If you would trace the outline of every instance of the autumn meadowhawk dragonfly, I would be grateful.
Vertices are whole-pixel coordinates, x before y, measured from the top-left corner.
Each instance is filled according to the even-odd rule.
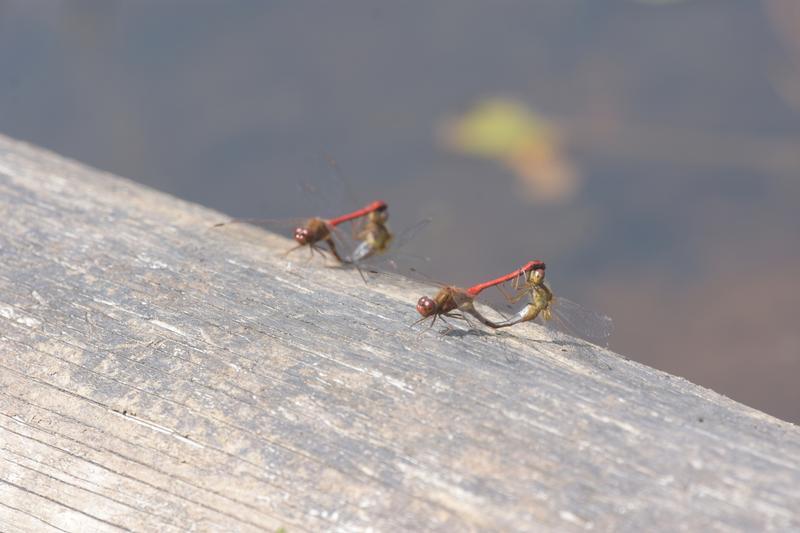
[[[495,323],[483,316],[474,306],[474,300],[481,292],[490,287],[497,286],[518,278],[522,275],[535,270],[544,270],[545,264],[540,261],[530,261],[522,267],[495,279],[466,288],[439,284],[441,288],[434,297],[422,296],[416,304],[416,310],[422,316],[412,326],[431,318],[428,328],[432,328],[438,318],[450,326],[444,317],[463,320],[469,323],[468,314],[487,326],[496,328]]]
[[[504,283],[495,284],[510,304],[517,303],[528,295],[529,301],[512,316],[499,322],[489,321],[485,324],[492,328],[497,329],[508,327],[538,319],[546,326],[574,336],[580,337],[597,344],[607,345],[612,329],[612,319],[605,315],[588,310],[566,298],[556,296],[545,282],[545,270],[542,268],[525,270],[520,269],[512,284],[515,293],[510,295],[502,288]]]

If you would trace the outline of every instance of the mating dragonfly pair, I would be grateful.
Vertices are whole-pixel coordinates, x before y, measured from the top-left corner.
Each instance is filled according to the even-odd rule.
[[[408,228],[396,237],[387,227],[388,213],[388,205],[383,201],[378,200],[350,213],[329,219],[318,217],[307,219],[268,220],[258,219],[235,219],[212,226],[219,227],[235,223],[250,223],[273,229],[290,228],[297,244],[285,252],[286,255],[301,248],[308,248],[311,258],[315,253],[324,257],[329,252],[339,264],[355,267],[366,281],[361,267],[378,268],[379,258],[388,259],[390,244],[395,249],[400,248],[409,241],[431,221],[426,219]],[[339,227],[348,222],[353,223],[352,235],[349,239]]]
[[[470,316],[491,329],[500,329],[539,319],[547,325],[604,345],[611,331],[611,321],[609,317],[588,311],[564,298],[556,298],[545,282],[545,263],[541,261],[530,261],[521,267],[501,277],[466,288],[441,284],[438,292],[433,298],[426,296],[419,298],[415,308],[421,316],[412,326],[430,319],[430,328],[440,319],[452,329],[446,318],[462,320],[471,325]],[[426,220],[406,230],[396,240],[388,227],[388,205],[382,201],[375,201],[360,209],[334,218],[315,217],[299,222],[293,229],[293,237],[297,244],[285,253],[308,247],[311,257],[316,253],[324,256],[329,252],[340,264],[357,267],[363,278],[362,267],[373,269],[375,259],[386,254],[392,244],[402,246],[430,221]],[[528,297],[528,301],[511,316],[496,320],[488,318],[474,306],[479,294],[491,287],[498,288],[509,306]],[[344,251],[342,245],[347,240],[342,238],[340,226],[348,222],[353,223],[352,240],[355,244]],[[248,222],[269,226],[275,225],[254,219],[235,219],[214,226],[217,227],[237,222]],[[513,294],[504,289],[509,284]],[[503,315],[503,310],[496,307],[496,311]]]

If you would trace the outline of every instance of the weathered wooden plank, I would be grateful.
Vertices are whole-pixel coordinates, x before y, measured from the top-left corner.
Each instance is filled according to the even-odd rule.
[[[286,266],[286,240],[249,227],[208,228],[223,216],[0,136],[0,394],[0,530],[106,531],[119,530],[365,530],[543,530],[783,530],[800,527],[800,430],[675,377],[626,360],[606,350],[532,326],[498,334],[420,335],[408,328],[418,287],[383,281],[365,286],[357,274],[315,264]]]

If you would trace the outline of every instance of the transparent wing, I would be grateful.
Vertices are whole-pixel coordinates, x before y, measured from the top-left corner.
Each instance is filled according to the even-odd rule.
[[[344,212],[350,212],[366,204],[353,187],[349,179],[345,175],[335,158],[329,154],[325,154],[325,158],[330,170],[327,178],[323,181],[329,188],[333,189],[330,193],[342,204],[338,207]]]
[[[343,174],[334,158],[326,154],[317,158],[314,167],[318,168],[313,175],[301,180],[299,184],[303,199],[308,206],[314,216],[329,219],[351,212],[361,207],[353,189]]]
[[[304,218],[270,219],[248,218],[237,218],[216,224],[211,227],[212,230],[220,230],[238,225],[247,224],[263,228],[290,238],[292,237],[296,228],[308,225],[310,219]],[[332,238],[339,254],[345,256],[352,253],[355,244],[350,236],[340,228],[336,227],[329,227]],[[325,246],[320,243],[323,251]]]
[[[428,282],[421,273],[420,268],[424,269],[426,265],[430,262],[430,258],[409,253],[403,249],[410,242],[431,223],[431,219],[425,219],[405,229],[393,238],[387,251],[370,255],[354,263],[358,267],[372,273],[398,273],[419,281]]]
[[[459,289],[453,292],[453,299],[460,309],[463,305],[467,305],[471,306],[474,302],[474,298],[465,291],[467,290]]]
[[[310,219],[306,218],[268,219],[254,218],[234,218],[227,221],[215,224],[211,228],[221,228],[243,224],[247,224],[256,226],[271,230],[278,233],[285,234],[292,232],[298,227],[304,227]]]
[[[406,228],[396,236],[391,246],[394,249],[400,249],[404,247],[422,232],[431,223],[432,219],[426,218],[409,227]]]
[[[351,234],[339,226],[333,227],[334,226],[329,226],[331,233],[331,237],[333,240],[341,257],[347,257],[352,255],[358,243],[353,239]]]
[[[439,288],[446,286],[446,284],[429,276],[414,266],[401,265],[396,270],[390,269],[369,270],[369,272],[377,275],[381,278],[395,281],[406,284],[410,281],[418,284],[422,284]]]
[[[573,336],[577,336],[596,344],[606,346],[613,329],[613,322],[611,318],[604,314],[589,310],[566,298],[556,296],[551,306],[553,319],[543,322],[549,327],[553,327]]]

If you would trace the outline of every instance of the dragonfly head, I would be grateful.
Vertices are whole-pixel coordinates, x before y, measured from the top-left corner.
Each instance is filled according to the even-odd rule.
[[[383,223],[388,220],[388,205],[383,201],[377,201],[370,205],[373,209],[368,216],[369,220],[373,222]]]
[[[521,269],[522,271],[526,272],[530,272],[537,269],[545,270],[546,266],[544,262],[539,260],[533,260],[525,264]]]
[[[369,208],[373,211],[383,211],[385,212],[387,210],[388,206],[386,202],[381,200],[376,200],[369,205]]]
[[[528,272],[527,275],[528,281],[534,285],[541,285],[544,281],[545,276],[545,272],[544,265],[542,265],[542,268],[536,268]]]
[[[311,230],[306,227],[297,227],[294,231],[294,238],[296,242],[302,246],[307,245],[311,243]]]
[[[437,302],[431,298],[427,296],[422,296],[418,301],[416,307],[417,312],[423,317],[427,318],[431,316],[437,312],[438,306]]]

